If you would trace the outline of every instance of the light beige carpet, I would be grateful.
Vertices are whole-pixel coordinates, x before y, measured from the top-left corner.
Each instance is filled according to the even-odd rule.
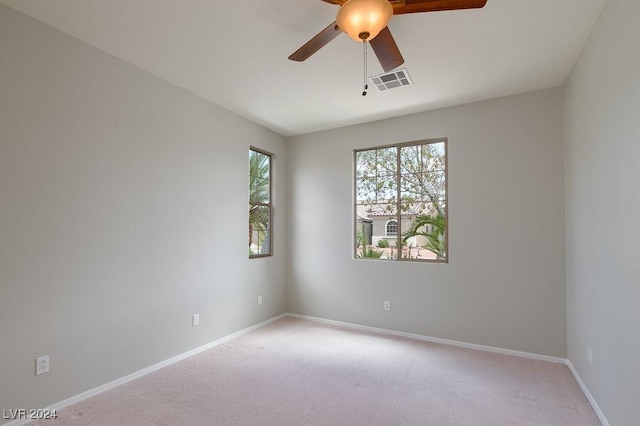
[[[563,365],[453,347],[408,339],[368,333],[291,318],[286,318],[119,387],[59,411],[58,421],[49,420],[34,424],[45,426],[64,425],[445,425],[600,425],[599,421],[567,367]]]

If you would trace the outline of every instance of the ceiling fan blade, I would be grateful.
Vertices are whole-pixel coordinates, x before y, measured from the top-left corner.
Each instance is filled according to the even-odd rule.
[[[323,1],[331,4],[340,5],[340,6],[344,4],[348,0],[321,0]]]
[[[393,11],[394,15],[411,13],[440,11],[479,8],[483,8],[488,0],[403,0],[405,1],[392,2]]]
[[[287,58],[291,60],[301,62],[305,60],[311,56],[336,37],[342,32],[335,21],[328,26]]]
[[[399,66],[405,62],[398,47],[388,27],[385,27],[380,33],[369,42],[375,53],[384,71],[387,72]]]

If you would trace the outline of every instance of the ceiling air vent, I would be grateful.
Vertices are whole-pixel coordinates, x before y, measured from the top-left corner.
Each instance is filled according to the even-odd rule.
[[[408,86],[413,84],[411,79],[406,69],[407,68],[403,68],[392,72],[370,77],[371,82],[377,87],[380,92],[384,92],[391,89],[404,86]]]

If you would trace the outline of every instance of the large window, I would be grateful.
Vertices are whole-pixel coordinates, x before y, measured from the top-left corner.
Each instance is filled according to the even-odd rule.
[[[249,231],[248,235],[249,249],[249,257],[255,257],[270,256],[272,253],[272,225],[271,175],[272,155],[254,148],[250,148],[249,153]]]
[[[394,145],[354,151],[355,173],[355,257],[388,260],[402,260],[447,262],[447,143],[446,139],[439,139]]]

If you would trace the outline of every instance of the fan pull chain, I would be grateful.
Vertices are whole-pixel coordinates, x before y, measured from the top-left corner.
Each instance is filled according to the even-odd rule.
[[[364,72],[363,79],[364,91],[362,92],[362,96],[366,96],[368,87],[367,80],[367,40],[363,38],[363,46],[364,56],[363,54],[364,60]]]

